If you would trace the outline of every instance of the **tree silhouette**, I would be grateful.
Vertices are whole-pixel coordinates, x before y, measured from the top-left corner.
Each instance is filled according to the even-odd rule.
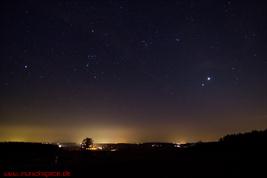
[[[87,138],[83,139],[81,146],[82,151],[83,150],[86,150],[90,148],[91,146],[92,148],[93,143],[93,139],[91,138]]]

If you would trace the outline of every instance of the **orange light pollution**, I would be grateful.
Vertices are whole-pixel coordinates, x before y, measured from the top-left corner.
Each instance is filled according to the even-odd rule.
[[[155,121],[154,125],[144,124],[142,126],[137,123],[129,123],[124,125],[106,124],[97,123],[91,124],[88,122],[81,123],[73,121],[72,124],[66,122],[60,123],[55,122],[52,126],[47,123],[34,124],[12,123],[13,124],[5,123],[0,125],[0,141],[12,141],[35,142],[73,142],[80,143],[81,140],[86,137],[92,137],[96,143],[134,143],[158,141],[163,142],[182,142],[207,141],[216,140],[227,133],[240,132],[246,131],[251,129],[251,125],[247,128],[245,124],[240,130],[235,129],[236,126],[232,124],[227,127],[222,127],[221,123],[217,122],[218,123],[200,124],[196,128],[189,125],[191,123],[186,123],[180,124],[175,122],[160,124]],[[257,128],[265,129],[263,124],[262,127],[258,126]]]

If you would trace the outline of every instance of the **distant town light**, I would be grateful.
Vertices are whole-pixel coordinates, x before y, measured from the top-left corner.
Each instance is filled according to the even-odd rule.
[[[182,146],[179,144],[175,144],[174,147],[179,148]]]
[[[95,147],[92,147],[88,148],[88,150],[94,151],[99,150]]]

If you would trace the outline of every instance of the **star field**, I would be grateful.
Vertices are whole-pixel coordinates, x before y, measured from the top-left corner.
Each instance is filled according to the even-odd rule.
[[[93,1],[27,1],[1,1],[1,71],[0,79],[1,101],[0,140],[46,140],[53,141],[68,138],[72,141],[78,141],[85,136],[93,137],[98,141],[132,142],[141,141],[213,140],[226,133],[263,128],[267,126],[266,114],[267,108],[267,32],[267,7],[265,2],[255,1],[244,1],[180,0],[169,2],[163,0],[138,2],[125,0]]]

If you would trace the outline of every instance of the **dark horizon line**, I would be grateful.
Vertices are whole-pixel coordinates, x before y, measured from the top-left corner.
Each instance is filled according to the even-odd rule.
[[[219,137],[219,139],[215,140],[204,141],[200,140],[196,141],[181,143],[177,142],[161,141],[156,141],[138,142],[119,142],[107,143],[103,143],[93,142],[96,144],[140,144],[153,143],[157,143],[179,144],[197,143],[201,142],[202,143],[216,142],[220,141],[220,139],[226,136],[233,135],[239,135],[246,134],[254,132],[267,132],[267,127],[266,129],[254,130],[241,132],[237,132],[223,135],[224,136]],[[34,143],[39,144],[37,143],[46,144],[65,144],[69,143],[74,144],[80,144],[82,143],[72,142],[62,142],[58,141],[54,142],[48,142],[30,141],[10,141],[6,140],[8,141],[0,141],[0,143]]]

